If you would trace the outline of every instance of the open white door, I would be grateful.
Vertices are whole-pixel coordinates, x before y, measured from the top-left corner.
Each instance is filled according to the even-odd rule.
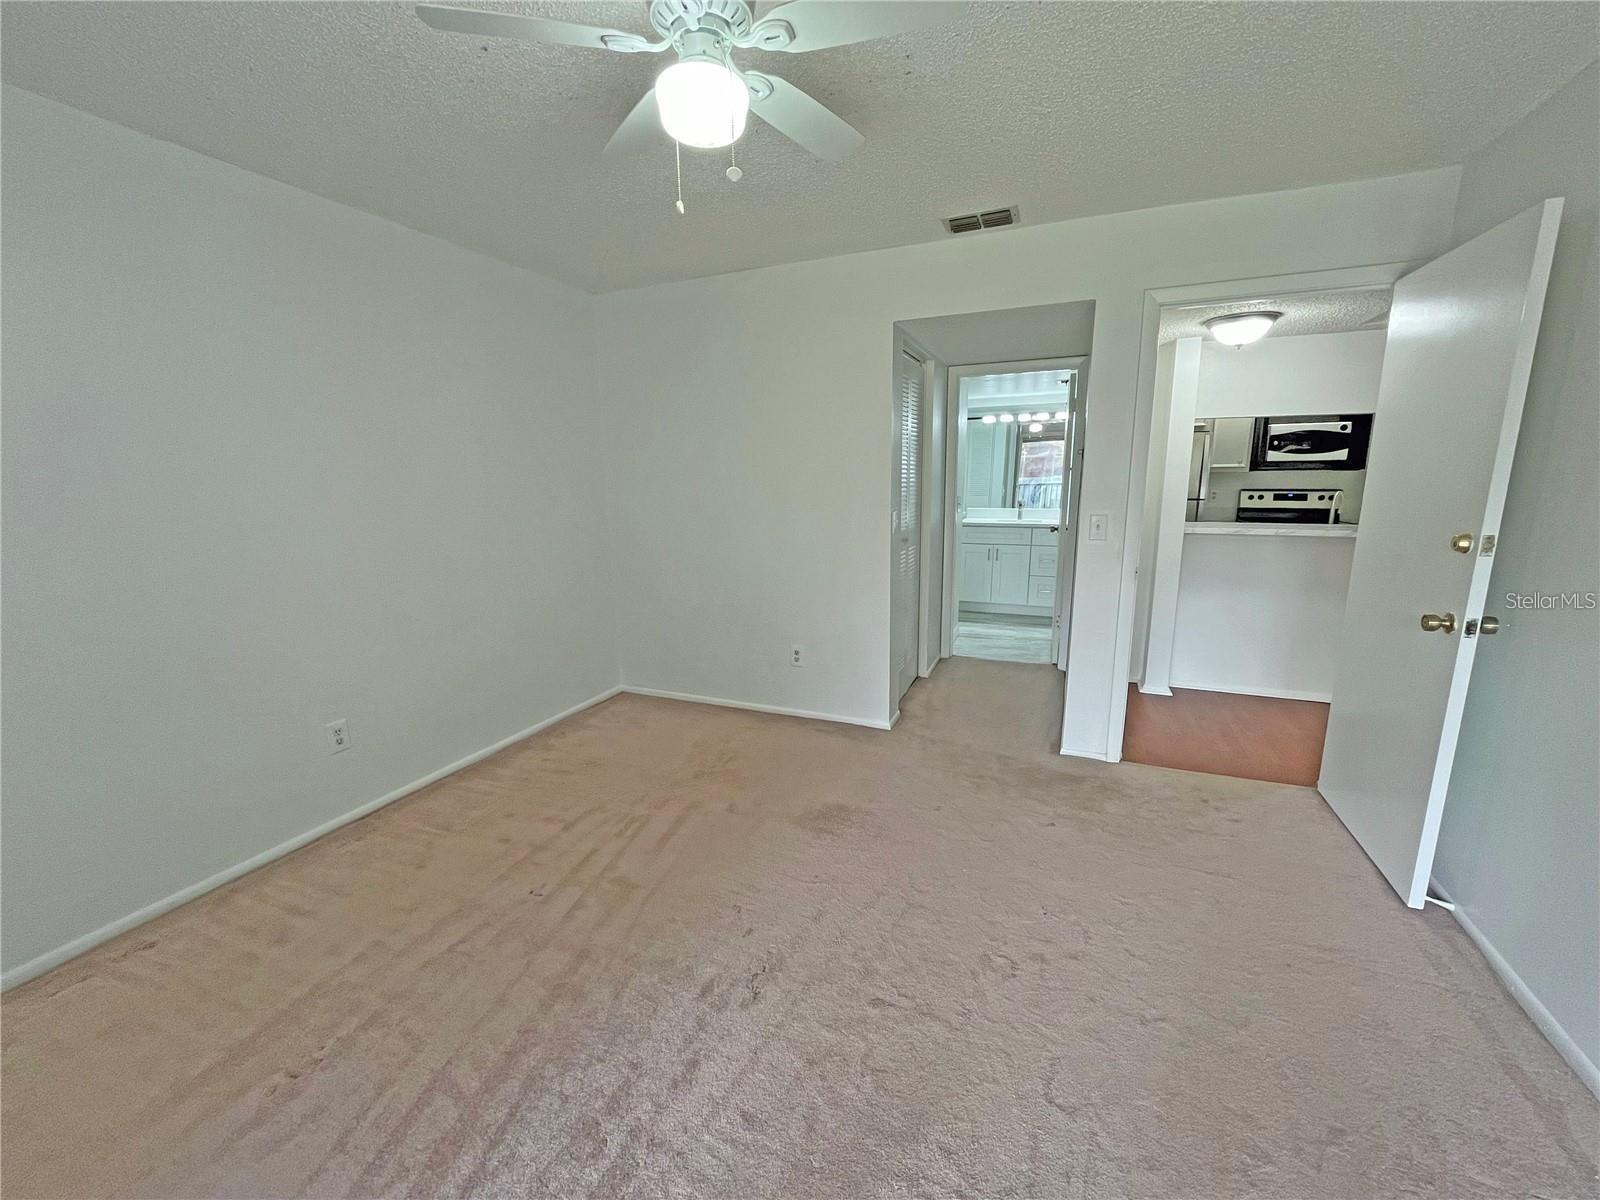
[[[894,556],[891,586],[891,655],[896,705],[918,676],[918,655],[920,596],[920,526],[922,430],[921,413],[924,401],[925,363],[902,346],[897,352],[894,412],[896,452],[892,466],[891,530]]]
[[[1410,907],[1424,903],[1465,703],[1562,206],[1556,198],[1535,206],[1396,282],[1319,789],[1364,850]]]

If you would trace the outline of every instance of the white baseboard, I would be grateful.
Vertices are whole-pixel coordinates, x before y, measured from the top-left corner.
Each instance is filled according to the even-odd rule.
[[[1216,685],[1212,683],[1181,681],[1175,679],[1170,681],[1170,687],[1178,689],[1208,691],[1228,694],[1247,695],[1328,703],[1333,699],[1330,693],[1268,688],[1248,688]]]
[[[764,713],[846,724],[886,731],[892,727],[894,721],[878,721],[834,714],[740,701],[702,695],[623,685],[621,691],[633,694]]]
[[[0,991],[31,979],[128,930],[138,926],[288,854],[340,828],[494,754],[561,721],[622,692],[620,684],[348,812],[250,858],[34,958],[0,975]]]
[[[1485,958],[1512,996],[1526,1012],[1534,1024],[1591,1091],[1600,1098],[1600,1071],[1489,940],[1483,932],[1465,913],[1461,905],[1453,900],[1436,879],[1430,879],[1430,890],[1455,905],[1452,915]]]
[[[1060,756],[1089,759],[1091,760],[1112,763],[1121,761],[1121,754],[1113,756],[1105,752],[1082,749],[1071,749],[1064,746],[1059,750]]]

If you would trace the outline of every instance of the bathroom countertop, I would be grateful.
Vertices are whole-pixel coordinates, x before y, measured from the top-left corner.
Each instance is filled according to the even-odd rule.
[[[962,521],[962,526],[975,527],[1014,528],[1035,529],[1050,529],[1059,527],[1059,521],[1047,521],[1004,519],[968,519]]]

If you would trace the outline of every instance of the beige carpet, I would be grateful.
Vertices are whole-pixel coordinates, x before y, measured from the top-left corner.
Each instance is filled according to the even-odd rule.
[[[1313,792],[1276,785],[1065,760],[1053,754],[1061,678],[1049,667],[955,659],[912,689],[900,727],[889,733],[622,696],[11,992],[4,1000],[3,1165],[5,1196],[594,1196],[599,1197],[1594,1196],[1598,1106],[1506,995],[1447,914],[1404,910]]]

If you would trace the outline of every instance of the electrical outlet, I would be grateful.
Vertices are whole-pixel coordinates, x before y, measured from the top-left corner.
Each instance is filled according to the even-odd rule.
[[[347,719],[341,718],[326,725],[326,731],[330,746],[330,754],[336,754],[349,748],[350,742]]]
[[[806,664],[806,652],[804,647],[799,645],[793,645],[791,649],[790,666],[798,668],[803,668]]]

